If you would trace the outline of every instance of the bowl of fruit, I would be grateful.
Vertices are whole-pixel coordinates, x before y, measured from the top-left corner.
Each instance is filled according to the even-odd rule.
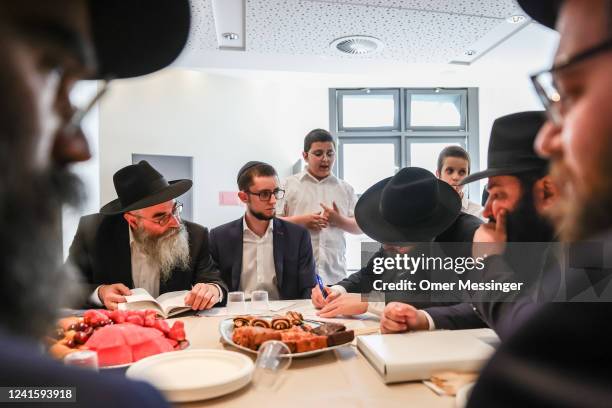
[[[171,326],[164,320],[157,317],[155,310],[122,311],[118,310],[112,311],[100,309],[92,309],[85,312],[82,317],[68,317],[60,320],[53,337],[50,341],[49,353],[55,358],[62,359],[68,354],[82,350],[92,350],[97,352],[99,368],[115,368],[128,366],[134,362],[149,356],[167,352],[185,349],[189,344],[186,339],[183,321],[175,320]]]

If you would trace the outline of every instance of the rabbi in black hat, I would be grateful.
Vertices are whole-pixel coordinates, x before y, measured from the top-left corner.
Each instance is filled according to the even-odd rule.
[[[238,197],[247,207],[243,217],[212,229],[210,235],[210,247],[213,258],[218,265],[223,279],[231,291],[245,291],[248,297],[253,290],[267,290],[270,299],[289,299],[308,298],[315,283],[315,265],[309,233],[307,229],[299,225],[276,218],[276,201],[284,197],[284,190],[280,189],[277,173],[271,165],[257,161],[249,161],[237,173]]]
[[[192,185],[191,180],[180,180],[168,181],[145,160],[123,168],[115,173],[113,179],[118,198],[102,207],[99,214],[89,215],[81,218],[76,235],[70,248],[69,261],[76,265],[93,291],[90,301],[110,309],[116,309],[118,304],[126,301],[125,296],[132,294],[132,288],[143,288],[154,297],[167,292],[189,290],[184,302],[195,310],[208,309],[223,301],[227,291],[209,251],[207,229],[197,224],[182,220],[180,216],[182,204],[175,199],[188,191]]]
[[[487,169],[473,174],[462,180],[463,184],[487,178],[489,195],[483,214],[490,222],[477,228],[473,238],[475,253],[474,258],[486,255],[484,274],[475,275],[472,279],[481,281],[515,279],[531,284],[541,277],[543,268],[555,260],[549,256],[547,243],[555,239],[552,224],[545,216],[547,210],[557,201],[558,195],[556,187],[548,173],[548,161],[537,156],[534,150],[535,138],[545,119],[544,113],[538,110],[511,114],[496,119],[493,125],[489,144]],[[429,313],[436,329],[467,329],[462,313],[457,313],[458,306],[429,308],[423,311],[406,306],[387,305],[382,323],[383,333],[433,329],[423,317],[423,312]],[[511,303],[509,297],[503,294],[496,301],[475,303],[481,316],[491,328],[495,329],[501,338],[507,336],[519,322],[527,318],[532,307],[524,307],[524,303]],[[558,280],[547,278],[547,284],[538,294],[538,299],[549,298],[558,286]],[[505,244],[512,241],[512,246]],[[537,243],[525,245],[520,243]]]
[[[430,172],[422,168],[408,167],[400,170],[395,176],[384,179],[375,184],[363,193],[357,203],[355,211],[357,222],[366,235],[383,244],[382,248],[373,256],[365,267],[329,288],[325,288],[328,297],[324,299],[318,287],[313,288],[312,299],[314,306],[321,309],[319,315],[323,317],[359,314],[368,311],[380,315],[385,305],[378,302],[364,302],[360,294],[373,291],[372,283],[376,276],[374,270],[375,259],[407,254],[412,257],[425,256],[446,256],[439,247],[431,242],[471,242],[474,232],[482,222],[477,217],[461,212],[461,199],[455,190],[447,183],[437,178]],[[385,302],[395,299],[405,303],[410,302],[417,308],[456,302],[432,302],[428,293],[424,292],[417,295],[410,294],[386,293]],[[434,271],[419,271],[409,273],[420,280],[428,278],[436,279]],[[385,270],[383,278],[390,281],[399,280],[404,271],[388,273]],[[483,324],[470,307],[466,309],[476,324]]]

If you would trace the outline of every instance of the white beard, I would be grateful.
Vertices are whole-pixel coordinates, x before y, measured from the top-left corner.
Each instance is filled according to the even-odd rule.
[[[179,229],[170,230],[162,236],[152,236],[140,227],[134,233],[134,238],[140,244],[143,251],[152,258],[153,262],[159,266],[161,282],[165,282],[171,277],[173,269],[187,269],[190,263],[189,242],[189,235],[183,224]]]

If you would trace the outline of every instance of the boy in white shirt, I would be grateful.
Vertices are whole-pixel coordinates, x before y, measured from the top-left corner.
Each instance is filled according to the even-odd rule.
[[[468,152],[459,146],[452,145],[444,148],[440,153],[438,157],[437,164],[436,177],[450,184],[457,192],[461,198],[462,212],[484,219],[482,216],[483,207],[467,198],[462,190],[464,186],[459,184],[462,180],[470,174],[470,158]]]
[[[277,202],[277,214],[279,218],[302,225],[309,229],[318,272],[325,284],[332,284],[346,278],[346,241],[343,233],[361,234],[354,217],[354,210],[357,198],[351,185],[331,174],[336,155],[336,146],[332,135],[324,129],[314,129],[305,136],[303,158],[307,165],[306,170],[285,179],[281,188],[285,191],[285,197]]]

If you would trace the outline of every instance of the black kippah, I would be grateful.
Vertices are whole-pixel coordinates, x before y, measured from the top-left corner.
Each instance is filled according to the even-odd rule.
[[[267,164],[266,163],[258,161],[250,161],[241,167],[242,168],[238,171],[237,178],[237,182],[243,174],[250,169],[255,166],[263,164]]]

